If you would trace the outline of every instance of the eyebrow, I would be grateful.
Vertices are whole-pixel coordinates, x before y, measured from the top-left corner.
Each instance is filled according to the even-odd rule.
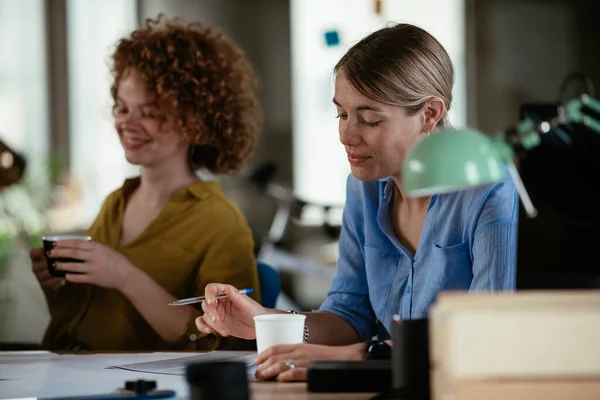
[[[141,104],[137,105],[140,107],[155,106],[156,106],[156,101],[151,101],[149,102],[148,102]],[[126,101],[122,98],[119,96],[117,96],[117,101],[119,101],[123,103],[126,103]]]
[[[381,108],[373,106],[367,105],[362,105],[355,108],[356,111],[370,111],[379,112],[383,111]],[[338,101],[334,98],[332,100],[334,104],[335,104],[340,107],[342,107]]]

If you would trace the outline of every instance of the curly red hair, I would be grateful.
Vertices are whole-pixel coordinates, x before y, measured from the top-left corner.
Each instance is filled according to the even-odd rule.
[[[148,90],[156,96],[157,117],[162,121],[169,121],[184,140],[190,143],[190,162],[193,168],[206,168],[215,173],[231,172],[237,170],[252,152],[262,123],[261,107],[257,96],[257,79],[253,69],[240,48],[229,38],[214,28],[197,23],[185,23],[181,18],[166,20],[162,14],[155,19],[146,19],[145,26],[132,32],[129,37],[120,40],[112,56],[112,69],[114,81],[110,91],[116,106],[117,93],[119,82],[130,71],[135,71],[146,82]]]

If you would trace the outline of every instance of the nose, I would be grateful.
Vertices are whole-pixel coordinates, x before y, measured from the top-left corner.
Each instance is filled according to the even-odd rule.
[[[339,138],[341,143],[345,146],[355,146],[361,143],[361,137],[359,132],[356,126],[349,121],[345,121],[342,123],[340,123],[339,130]]]
[[[124,123],[132,123],[136,121],[139,117],[138,113],[130,111],[121,116]]]
[[[117,115],[115,119],[115,125],[122,129],[125,129],[134,125],[138,118],[138,117],[135,113],[129,112],[125,112],[127,113],[122,113]]]

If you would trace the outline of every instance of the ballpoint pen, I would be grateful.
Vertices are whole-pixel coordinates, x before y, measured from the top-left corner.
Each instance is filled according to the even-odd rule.
[[[169,303],[169,306],[178,306],[185,305],[202,302],[205,298],[205,296],[198,296],[200,297],[195,297],[177,300],[173,302]],[[252,293],[254,290],[251,288],[246,288],[244,289],[240,289],[238,292],[245,295]],[[228,296],[224,293],[215,296],[216,299],[220,299]]]

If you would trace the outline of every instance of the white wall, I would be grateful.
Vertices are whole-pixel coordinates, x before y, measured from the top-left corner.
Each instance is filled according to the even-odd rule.
[[[338,122],[335,118],[336,112],[331,100],[333,96],[333,68],[337,62],[350,47],[366,35],[393,22],[403,22],[415,24],[428,31],[438,39],[447,50],[455,66],[457,74],[454,94],[455,102],[450,114],[451,123],[456,126],[464,126],[466,119],[466,105],[464,0],[402,0],[384,1],[381,14],[376,14],[373,0],[291,0],[292,89],[293,129],[293,154],[294,188],[297,195],[301,199],[319,204],[343,205],[345,201],[345,183],[350,170],[343,146],[339,143]],[[331,30],[339,32],[340,46],[326,46],[324,34]]]
[[[92,1],[67,0],[67,7],[69,106],[70,148],[71,172],[81,184],[83,196],[81,207],[70,210],[71,225],[64,228],[69,229],[84,229],[89,226],[99,211],[106,196],[111,192],[121,186],[125,178],[138,173],[138,168],[127,163],[113,123],[112,111],[110,57],[118,40],[137,27],[137,6],[135,0],[105,0],[100,2]]]

